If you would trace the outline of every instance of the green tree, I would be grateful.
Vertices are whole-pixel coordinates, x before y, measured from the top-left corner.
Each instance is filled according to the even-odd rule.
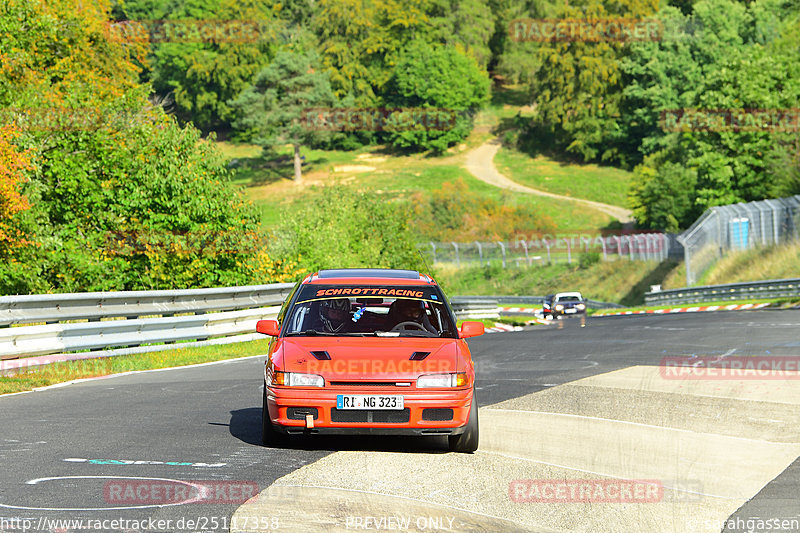
[[[485,104],[489,98],[490,82],[486,73],[480,69],[475,60],[454,48],[420,41],[415,41],[403,50],[393,75],[387,86],[386,97],[387,104],[398,107],[444,109],[445,115],[454,118],[453,127],[437,128],[426,128],[416,124],[409,128],[399,127],[387,134],[391,143],[398,148],[431,150],[441,153],[453,144],[465,139],[472,127],[472,113]]]
[[[619,147],[621,137],[619,121],[623,87],[619,61],[625,54],[625,44],[620,41],[600,38],[596,41],[572,39],[542,43],[538,48],[540,64],[532,89],[533,100],[537,103],[538,115],[533,122],[551,131],[556,146],[568,152],[578,154],[585,160],[598,160],[628,164],[625,155]],[[599,0],[588,0],[584,3],[564,5],[558,9],[558,18],[583,20],[604,19],[616,17],[636,18],[651,16],[658,8],[658,0],[637,0],[614,3],[604,3]]]
[[[319,39],[322,65],[330,74],[331,83],[337,97],[342,98],[352,94],[357,106],[368,106],[376,104],[392,74],[400,52],[407,42],[426,31],[428,19],[425,10],[429,0],[320,0],[312,25]]]
[[[143,61],[146,50],[139,42],[123,47],[109,39],[106,17],[109,8],[107,1],[99,0],[76,6],[74,1],[64,0],[43,1],[7,0],[0,9],[0,106],[8,112],[34,111],[40,118],[45,113],[55,116],[59,111],[77,107],[111,107],[108,103],[125,100],[129,92],[139,87],[139,62]]]
[[[174,38],[165,30],[152,45],[151,63],[152,67],[151,79],[157,94],[174,101],[175,113],[182,121],[191,121],[203,131],[227,130],[234,117],[230,103],[248,86],[255,75],[267,64],[276,52],[280,25],[273,21],[271,13],[263,0],[186,0],[169,6],[164,15],[168,29],[170,20],[177,25],[200,21],[219,25],[228,32],[212,39],[200,35]]]
[[[245,90],[233,104],[238,110],[238,118],[233,125],[242,135],[267,148],[290,143],[294,149],[294,179],[298,181],[302,179],[300,148],[326,135],[305,120],[311,108],[324,107],[331,108],[335,101],[328,77],[328,73],[320,69],[315,51],[297,52],[285,51],[278,54],[272,63],[257,75],[252,86]]]
[[[553,18],[556,13],[556,5],[546,0],[491,0],[490,5],[494,18],[494,32],[489,43],[492,54],[492,60],[489,66],[489,70],[501,75],[504,79],[512,83],[523,83],[528,85],[535,79],[542,64],[539,52],[540,43],[525,40],[515,32],[519,22],[526,19],[540,19]]]
[[[623,150],[631,164],[639,164],[644,156],[666,149],[673,142],[667,134],[662,114],[694,106],[703,84],[703,71],[702,64],[697,57],[698,51],[712,43],[701,43],[699,35],[695,34],[696,27],[693,21],[673,7],[666,7],[654,17],[664,30],[660,40],[630,43],[629,53],[621,62],[623,77],[623,99],[620,106]]]
[[[647,227],[656,228],[675,233],[699,216],[703,212],[695,203],[697,179],[697,168],[686,167],[683,163],[671,160],[681,158],[667,149],[647,156],[634,170],[634,176],[629,191],[629,200],[633,208],[633,214],[639,224]]]
[[[119,0],[113,5],[111,13],[114,21],[123,21],[127,20],[134,21],[150,21],[162,19],[170,8],[171,0]]]
[[[775,24],[776,16],[783,13],[783,4],[774,0],[763,0],[747,6],[728,0],[702,0],[694,5],[694,13],[687,17],[671,7],[658,14],[665,26],[664,40],[633,45],[630,56],[622,65],[629,82],[624,92],[623,127],[631,152],[636,148],[635,139],[640,139],[639,154],[657,154],[637,169],[638,182],[631,190],[630,201],[639,222],[652,227],[686,228],[706,207],[763,199],[794,191],[791,148],[796,143],[797,131],[783,131],[778,125],[762,119],[751,123],[756,110],[792,110],[800,105],[800,71],[796,59],[798,25],[796,21]],[[722,111],[715,125],[676,122],[681,110],[703,117],[704,113]],[[660,187],[668,194],[677,194],[680,201],[661,198],[655,193]],[[691,207],[685,204],[688,190]]]
[[[486,69],[491,58],[491,50],[488,45],[495,31],[492,11],[487,0],[431,0],[431,4],[426,9],[429,21],[429,28],[421,35],[435,43],[439,43],[462,48],[466,53],[474,58],[482,69]]]
[[[142,50],[136,43],[122,44],[107,31],[108,6],[96,1],[78,9],[72,0],[53,0],[46,2],[7,2],[0,18],[2,50],[18,56],[12,68],[0,70],[0,110],[20,131],[8,153],[26,154],[35,168],[27,169],[22,191],[31,208],[16,213],[32,244],[15,248],[7,261],[0,261],[0,293],[175,288],[249,283],[283,270],[268,259],[262,237],[258,234],[259,216],[230,184],[223,160],[193,127],[181,128],[160,109],[148,105],[149,86],[139,85],[137,64]]]
[[[307,0],[265,0],[267,6],[280,18],[290,23],[290,26],[308,28],[312,27],[312,21],[319,7],[317,2],[310,2]]]

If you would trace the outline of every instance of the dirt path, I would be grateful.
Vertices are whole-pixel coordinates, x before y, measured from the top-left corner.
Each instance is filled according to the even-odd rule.
[[[465,168],[478,179],[495,186],[513,191],[581,203],[611,216],[624,223],[633,222],[632,214],[630,210],[620,207],[593,201],[565,196],[534,189],[520,184],[513,181],[499,172],[493,163],[493,159],[500,147],[498,139],[493,139],[472,150],[467,154]]]

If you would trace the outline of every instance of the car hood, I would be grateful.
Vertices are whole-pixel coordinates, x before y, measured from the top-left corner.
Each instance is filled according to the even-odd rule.
[[[466,362],[459,359],[459,341],[455,339],[425,338],[367,338],[361,337],[323,338],[304,338],[284,339],[280,351],[280,365],[284,371],[319,374],[327,379],[346,380],[379,380],[414,379],[423,374],[466,371]],[[417,352],[422,352],[416,357],[429,353],[420,360],[410,359]],[[330,359],[320,359],[324,354],[315,355],[311,352],[325,352]]]

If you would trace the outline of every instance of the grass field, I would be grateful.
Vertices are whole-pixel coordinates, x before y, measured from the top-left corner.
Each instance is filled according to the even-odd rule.
[[[617,168],[590,164],[584,165],[561,163],[543,156],[532,157],[524,153],[512,149],[502,148],[495,157],[495,164],[499,171],[516,182],[540,190],[571,197],[591,200],[627,208],[626,200],[628,188],[632,173]]]
[[[260,146],[217,142],[219,148],[233,169],[233,182],[246,188],[247,195],[261,210],[264,228],[272,228],[279,222],[281,213],[295,200],[300,200],[312,186],[351,186],[393,198],[440,189],[444,183],[462,179],[471,191],[504,204],[529,206],[533,211],[549,214],[559,231],[584,230],[606,227],[614,221],[610,216],[570,202],[547,199],[531,195],[511,193],[481,182],[463,168],[467,152],[513,126],[513,117],[524,109],[529,97],[525,91],[513,88],[494,90],[490,104],[476,115],[474,129],[469,137],[440,156],[425,154],[402,154],[384,146],[371,146],[352,151],[300,148],[304,158],[302,183],[293,182],[292,147],[285,146],[269,159],[264,159]],[[628,174],[622,171],[590,165],[541,163],[532,171],[526,167],[531,158],[515,151],[501,150],[503,161],[509,160],[509,177],[525,184],[545,166],[551,164],[566,176],[575,176],[572,188],[556,191],[563,195],[574,189],[576,197],[621,205]],[[599,186],[586,186],[592,179],[596,174]]]
[[[504,146],[495,157],[494,162],[498,170],[513,181],[529,187],[556,194],[595,201],[627,208],[627,191],[632,176],[631,172],[612,167],[555,160],[543,155],[533,157],[523,152]],[[491,126],[493,132],[501,137],[505,132],[514,130],[513,118],[517,115],[531,116],[533,112],[529,104],[531,99],[527,91],[514,87],[509,87],[493,93],[492,100],[483,114],[485,122]]]
[[[710,285],[775,279],[794,278],[800,277],[800,242],[793,242],[781,246],[768,248],[757,248],[741,252],[732,252],[715,262],[699,279],[696,285]],[[686,268],[682,262],[678,267],[665,278],[662,288],[667,289],[686,287]]]
[[[245,187],[247,196],[261,209],[264,228],[272,228],[279,222],[281,215],[293,201],[301,200],[311,187],[330,186],[349,186],[385,195],[389,198],[403,197],[419,191],[428,192],[441,188],[444,183],[462,179],[471,191],[499,201],[505,205],[526,205],[537,212],[548,213],[560,231],[581,230],[606,227],[614,221],[610,216],[566,201],[553,200],[531,195],[512,193],[487,184],[475,178],[462,167],[467,147],[452,154],[436,158],[423,155],[387,155],[380,146],[351,152],[302,149],[305,159],[303,179],[299,184],[290,179],[293,171],[288,146],[281,150],[282,160],[269,162],[261,158],[259,147],[219,143],[220,148],[229,160],[237,159],[237,165],[234,169],[233,183]]]

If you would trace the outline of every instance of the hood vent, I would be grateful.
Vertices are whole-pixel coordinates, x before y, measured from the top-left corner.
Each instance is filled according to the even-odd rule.
[[[430,356],[430,352],[414,352],[410,358],[410,360],[415,361],[419,361],[424,360],[429,354]]]
[[[331,360],[331,358],[327,351],[311,351],[311,354],[318,360]]]

